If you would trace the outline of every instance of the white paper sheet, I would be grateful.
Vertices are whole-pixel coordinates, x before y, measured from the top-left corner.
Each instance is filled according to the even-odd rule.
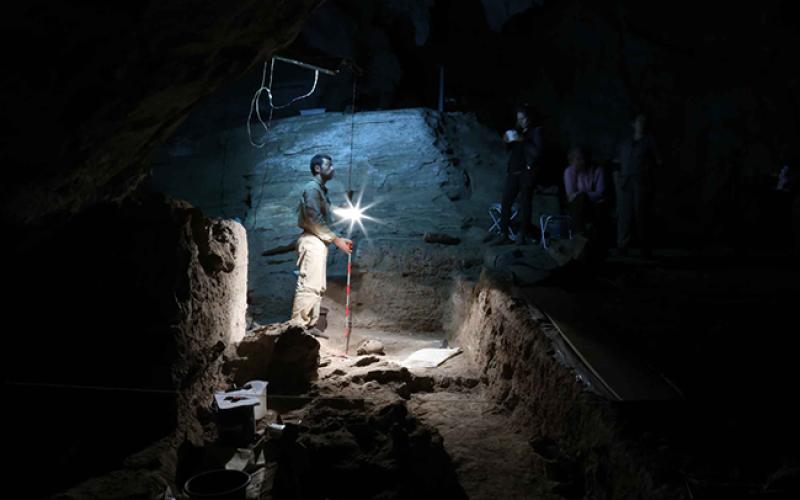
[[[425,348],[417,351],[408,356],[401,364],[408,368],[433,368],[439,366],[448,359],[461,352],[460,348]]]

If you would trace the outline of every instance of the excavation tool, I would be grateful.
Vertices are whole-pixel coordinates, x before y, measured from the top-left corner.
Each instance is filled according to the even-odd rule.
[[[334,209],[334,213],[341,219],[341,222],[349,222],[348,235],[352,234],[353,229],[357,225],[364,231],[362,220],[375,220],[363,214],[367,207],[360,207],[360,198],[354,206],[349,195],[346,200],[347,206]],[[345,318],[345,329],[344,333],[345,339],[345,355],[348,355],[350,335],[352,327],[352,317],[350,308],[351,300],[352,250],[348,255],[346,291]]]
[[[349,348],[350,334],[352,326],[352,318],[350,312],[351,282],[352,260],[352,250],[348,255],[347,273],[346,296],[345,319],[345,356],[348,355]]]

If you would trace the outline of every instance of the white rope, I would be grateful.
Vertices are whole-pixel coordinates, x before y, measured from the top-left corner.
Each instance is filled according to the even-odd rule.
[[[271,89],[273,81],[275,59],[271,58],[269,82],[266,87],[265,84],[267,69],[267,63],[265,60],[260,88],[255,93],[251,102],[250,110],[247,121],[247,128],[248,138],[251,145],[257,148],[263,147],[267,143],[266,139],[263,143],[257,143],[253,141],[251,129],[251,124],[252,116],[254,111],[265,132],[265,137],[269,132],[274,110],[285,108],[300,100],[308,97],[314,93],[318,82],[319,70],[315,70],[314,81],[311,90],[305,94],[294,98],[287,103],[282,105],[274,105],[273,101],[273,97]],[[266,91],[270,108],[268,120],[265,124],[260,112],[259,101],[261,94]]]
[[[246,125],[247,125],[248,138],[251,145],[257,148],[263,147],[267,143],[258,144],[253,141],[251,130],[251,121],[254,107],[260,123],[265,128],[265,135],[269,133],[269,126],[271,123],[274,108],[270,107],[268,123],[265,124],[261,116],[258,102],[261,92],[265,89],[271,89],[273,79],[274,67],[274,57],[271,61],[269,82],[268,87],[264,87],[266,76],[267,62],[265,61],[262,73],[262,78],[260,87],[256,92],[251,102],[251,106]]]

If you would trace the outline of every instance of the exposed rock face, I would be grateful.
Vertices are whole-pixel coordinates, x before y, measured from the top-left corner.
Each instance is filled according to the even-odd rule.
[[[4,162],[11,167],[2,187],[2,221],[17,224],[38,222],[44,216],[77,211],[91,203],[127,194],[149,170],[149,153],[172,133],[198,101],[224,83],[238,77],[250,67],[295,38],[304,19],[320,0],[274,0],[208,4],[200,8],[192,2],[125,2],[104,8],[38,1],[13,7],[7,18],[14,21],[3,28],[26,49],[13,51],[11,67],[18,71],[7,73],[1,98],[2,108],[14,118],[16,131],[5,150]],[[42,135],[33,132],[42,130],[43,119],[48,123]]]
[[[354,240],[352,312],[355,328],[406,329],[416,331],[438,331],[442,326],[454,273],[477,276],[484,251],[482,239],[491,222],[486,209],[500,198],[506,165],[505,149],[498,134],[479,124],[474,115],[458,113],[442,114],[420,109],[357,113],[356,117],[338,112],[274,120],[267,147],[258,151],[246,141],[246,129],[241,125],[223,131],[191,127],[181,128],[175,140],[193,144],[180,156],[173,155],[169,145],[161,150],[153,184],[172,195],[187,200],[212,215],[240,218],[249,230],[250,256],[249,313],[260,324],[283,322],[288,318],[296,279],[294,242],[298,234],[296,211],[300,190],[309,177],[308,162],[315,153],[323,152],[332,155],[337,174],[327,184],[333,205],[343,205],[348,188],[363,194],[362,205],[369,206],[365,223],[367,238],[356,228]],[[332,248],[329,259],[327,298],[343,306],[346,256]],[[520,265],[513,269],[518,282],[539,280],[555,263],[547,255],[530,256],[538,250],[531,245],[518,261],[545,258],[541,266]],[[558,212],[558,188],[540,189],[534,198],[534,216]],[[333,229],[345,235],[348,226],[340,222]],[[350,139],[353,143],[352,183],[350,177]],[[425,243],[425,234],[442,237]],[[511,264],[507,262],[490,262],[491,266]]]
[[[250,231],[250,314],[261,324],[282,322],[288,318],[295,284],[296,253],[274,254],[289,249],[301,230],[297,227],[296,209],[302,187],[310,177],[308,163],[315,153],[331,154],[337,173],[327,185],[333,205],[343,205],[348,188],[363,194],[362,205],[371,205],[366,214],[378,221],[365,221],[368,239],[357,229],[353,266],[353,305],[355,327],[406,328],[432,332],[440,328],[451,275],[479,262],[481,250],[476,246],[488,225],[486,206],[500,195],[505,156],[501,140],[467,114],[442,115],[422,109],[359,113],[355,116],[339,113],[294,117],[273,121],[268,145],[259,151],[248,143],[244,125],[222,131],[189,127],[179,130],[176,142],[192,137],[192,147],[179,157],[170,152],[170,144],[160,151],[153,184],[174,196],[187,200],[212,215],[240,218]],[[342,304],[346,256],[332,249],[328,269],[328,297]],[[453,246],[424,243],[424,233],[457,235],[462,244]],[[488,143],[471,148],[468,141],[475,138]],[[346,235],[347,226],[340,223],[333,230]],[[351,138],[353,142],[352,182],[350,174]],[[448,138],[458,136],[460,142],[451,146]],[[480,189],[474,189],[469,179],[481,182]]]
[[[244,335],[245,293],[247,274],[247,243],[244,228],[236,222],[209,219],[185,202],[167,200],[160,196],[145,196],[117,205],[101,205],[72,220],[61,232],[41,241],[24,256],[17,255],[9,286],[17,292],[11,299],[11,323],[27,325],[26,332],[9,337],[12,352],[19,353],[7,365],[8,380],[13,383],[33,383],[31,387],[11,385],[20,402],[19,411],[12,416],[27,433],[19,433],[13,448],[22,454],[18,463],[25,464],[26,450],[39,455],[47,448],[59,465],[48,487],[59,487],[119,465],[122,458],[170,434],[189,441],[202,441],[204,420],[197,408],[209,408],[212,391],[223,383],[219,368],[223,351],[228,344]],[[50,450],[48,429],[53,410],[60,413],[58,428],[63,432],[62,445]]]

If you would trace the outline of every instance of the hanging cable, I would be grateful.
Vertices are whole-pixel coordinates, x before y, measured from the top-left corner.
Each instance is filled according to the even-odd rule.
[[[312,69],[307,65],[291,60],[274,56],[270,60],[269,81],[265,87],[267,68],[267,62],[265,61],[263,70],[261,83],[252,100],[246,125],[247,127],[248,139],[251,145],[259,149],[263,147],[268,143],[265,139],[263,143],[257,143],[253,141],[251,127],[252,116],[254,110],[259,122],[265,130],[265,136],[269,134],[271,122],[273,118],[274,110],[285,108],[297,101],[309,96],[315,91],[318,81],[320,69],[314,68],[315,73],[314,82],[310,91],[303,95],[295,98],[286,104],[278,106],[275,106],[272,99],[272,90],[275,61],[277,59]],[[256,228],[258,212],[261,204],[267,177],[268,171],[265,164],[264,171],[260,185],[260,192],[255,206],[253,210],[253,215],[252,228]],[[269,106],[269,115],[266,124],[261,116],[259,102],[261,93],[267,91]],[[326,74],[335,74],[325,70]]]
[[[265,146],[267,142],[258,143],[253,140],[251,126],[252,117],[254,113],[265,132],[265,137],[269,134],[274,110],[285,108],[296,102],[312,95],[317,86],[320,72],[329,75],[334,76],[338,74],[341,68],[336,70],[332,70],[279,56],[272,56],[269,66],[269,79],[267,83],[267,62],[264,63],[260,87],[253,96],[246,125],[250,144],[259,149]],[[295,65],[315,72],[314,80],[311,90],[305,94],[294,98],[286,104],[280,105],[274,105],[272,90],[275,62],[276,60]],[[252,210],[253,214],[251,226],[253,230],[257,225],[258,212],[261,205],[269,169],[264,165],[264,172],[260,184],[258,197]],[[261,115],[259,103],[262,92],[267,94],[269,106],[269,115],[266,123]],[[342,67],[349,66],[354,73],[353,90],[353,112],[355,113],[356,79],[361,71],[353,62],[343,62]],[[352,201],[352,167],[354,120],[354,116],[351,123],[350,178],[348,182],[349,189],[348,196]]]
[[[265,134],[269,134],[269,125],[271,124],[273,113],[273,108],[270,106],[269,119],[266,125],[261,117],[260,110],[258,103],[261,92],[265,89],[264,85],[266,77],[267,63],[265,60],[260,88],[256,92],[251,102],[250,110],[246,124],[247,126],[248,138],[251,145],[257,148],[263,147],[266,143],[258,144],[253,141],[251,130],[251,121],[254,108],[260,123],[265,130]],[[269,83],[267,89],[271,89],[272,85],[274,69],[274,57],[271,61]]]
[[[265,87],[267,68],[268,64],[265,60],[262,76],[261,85],[252,98],[250,109],[247,121],[247,128],[248,138],[251,145],[257,148],[261,148],[267,144],[266,140],[262,143],[257,143],[253,141],[251,127],[251,122],[254,110],[259,122],[264,129],[265,135],[269,133],[274,110],[285,108],[300,100],[308,97],[314,93],[319,79],[319,69],[315,69],[314,81],[312,87],[308,93],[295,97],[287,103],[282,105],[274,105],[273,100],[272,87],[275,61],[276,57],[272,57],[270,65],[269,82]],[[262,92],[266,92],[270,109],[268,120],[266,124],[261,116],[259,102]]]
[[[272,101],[272,94],[270,90],[271,89],[267,89],[269,100],[270,105],[271,109],[281,109],[285,108],[289,106],[295,102],[310,96],[315,91],[318,81],[319,71],[315,71],[314,81],[312,87],[309,92],[303,95],[294,98],[286,104],[282,105],[274,105]]]

